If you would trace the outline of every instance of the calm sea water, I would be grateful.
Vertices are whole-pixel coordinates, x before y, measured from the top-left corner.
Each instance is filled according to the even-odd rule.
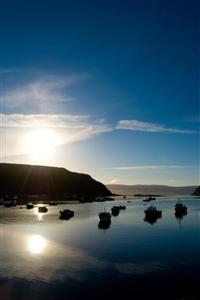
[[[47,214],[38,214],[36,208],[32,210],[22,209],[18,207],[10,208],[0,207],[0,300],[38,300],[84,299],[112,299],[122,297],[126,299],[200,299],[200,199],[184,198],[181,202],[188,206],[188,214],[182,219],[176,219],[174,213],[174,205],[178,199],[159,199],[153,202],[162,212],[162,218],[152,225],[144,221],[144,209],[149,205],[139,200],[134,200],[126,204],[126,210],[120,212],[119,216],[113,218],[110,226],[107,230],[98,228],[98,213],[104,209],[109,210],[115,203],[111,202],[101,203],[59,205],[54,207],[50,207]],[[69,208],[75,210],[75,217],[67,221],[58,219],[59,211],[63,208]],[[124,201],[117,201],[117,204],[124,204]]]

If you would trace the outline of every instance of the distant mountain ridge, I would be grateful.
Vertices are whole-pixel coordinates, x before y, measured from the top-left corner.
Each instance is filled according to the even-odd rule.
[[[133,185],[113,184],[108,184],[107,186],[109,190],[113,193],[120,195],[133,195],[137,194],[148,195],[164,195],[168,196],[173,195],[192,195],[195,190],[198,186],[179,186],[179,187],[163,185]]]
[[[83,199],[90,200],[98,195],[107,196],[111,195],[111,193],[106,186],[99,182],[93,179],[90,175],[72,172],[64,168],[41,166],[32,165],[16,164],[0,163],[0,196],[10,195],[47,195],[51,197],[62,199],[65,197],[75,196]]]

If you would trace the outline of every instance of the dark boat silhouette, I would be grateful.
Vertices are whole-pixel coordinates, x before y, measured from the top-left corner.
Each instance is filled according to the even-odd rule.
[[[112,215],[114,216],[118,216],[120,211],[119,207],[117,206],[113,206],[111,209]]]
[[[111,224],[111,219],[109,220],[104,221],[106,220],[100,220],[98,226],[99,229],[103,229],[104,230],[109,229],[109,228]]]
[[[38,208],[38,212],[41,213],[46,213],[48,211],[47,207],[43,206],[39,206]]]
[[[119,208],[121,210],[125,210],[126,208],[126,206],[124,205],[120,205]]]
[[[158,218],[159,217],[151,216],[145,216],[144,221],[152,225],[153,224],[157,222]]]
[[[126,206],[120,205],[118,206],[113,206],[111,209],[113,217],[114,216],[120,215],[119,214],[120,210],[125,210],[126,208]]]
[[[29,209],[33,209],[34,207],[35,206],[31,203],[27,203],[26,208]]]
[[[50,201],[49,204],[49,206],[56,206],[58,204],[56,202],[52,201]]]
[[[176,202],[175,209],[175,215],[177,218],[181,218],[186,215],[187,215],[187,207],[181,203],[179,201],[177,204]]]
[[[152,206],[149,207],[144,211],[145,215],[144,221],[148,222],[148,223],[152,224],[156,223],[157,219],[158,219],[162,217],[162,211],[157,209],[156,207]]]
[[[151,206],[149,207],[144,211],[146,216],[153,216],[158,218],[162,217],[162,211],[157,209],[155,206]]]
[[[67,220],[73,217],[74,217],[74,211],[73,211],[69,209],[63,209],[65,210],[61,210],[60,213],[60,219],[66,219]]]
[[[150,196],[142,200],[145,202],[148,202],[154,200],[156,200],[156,198],[151,196],[150,194]]]
[[[107,212],[103,211],[105,212],[101,212],[100,211],[99,216],[100,221],[107,221],[111,220],[111,214],[108,212]]]

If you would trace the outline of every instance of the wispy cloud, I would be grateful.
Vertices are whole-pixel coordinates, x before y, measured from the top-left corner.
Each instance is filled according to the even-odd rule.
[[[48,128],[84,128],[85,126],[90,124],[91,120],[90,116],[82,115],[76,115],[54,114],[1,114],[2,122],[1,126],[5,127],[30,128],[39,128],[43,127]]]
[[[39,79],[20,84],[5,91],[1,92],[1,98],[3,106],[5,110],[11,108],[16,110],[21,109],[25,107],[32,109],[32,111],[46,111],[50,106],[56,107],[59,103],[63,103],[72,100],[72,98],[66,95],[65,89],[73,85],[78,83],[89,76],[86,74],[79,74],[75,75],[63,76],[51,75],[45,76]]]
[[[108,168],[110,169],[115,170],[130,171],[132,170],[139,171],[158,170],[163,169],[170,170],[180,169],[193,168],[193,166],[174,165],[142,165],[140,166],[123,166]]]
[[[1,133],[3,142],[2,149],[3,156],[7,156],[19,154],[23,154],[23,145],[28,135],[32,130],[45,129],[49,128],[54,130],[59,137],[60,142],[59,143],[60,145],[73,143],[89,139],[99,135],[113,130],[113,128],[102,119],[95,119],[89,116],[84,115],[80,115],[38,114],[24,115],[26,114],[0,114],[1,126]]]
[[[120,120],[117,125],[116,128],[117,129],[128,130],[145,132],[164,133],[170,133],[189,134],[196,134],[200,132],[196,131],[184,129],[170,128],[169,128],[159,124],[146,122],[141,121],[137,120]]]

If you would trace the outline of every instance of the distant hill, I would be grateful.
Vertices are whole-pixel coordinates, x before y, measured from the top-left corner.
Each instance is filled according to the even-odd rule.
[[[148,195],[169,195],[167,196],[174,195],[191,195],[194,191],[196,188],[196,186],[184,186],[178,187],[163,185],[127,185],[113,184],[111,185],[107,185],[108,189],[113,193],[123,195],[133,195],[137,194]]]
[[[193,195],[198,196],[200,196],[200,186],[199,186],[193,191]]]
[[[88,200],[100,195],[104,196],[111,195],[111,192],[101,183],[95,180],[89,175],[71,172],[63,168],[40,166],[18,164],[14,164],[0,163],[0,196],[10,195],[45,195],[52,196],[55,198],[60,198],[74,196],[80,197]]]

